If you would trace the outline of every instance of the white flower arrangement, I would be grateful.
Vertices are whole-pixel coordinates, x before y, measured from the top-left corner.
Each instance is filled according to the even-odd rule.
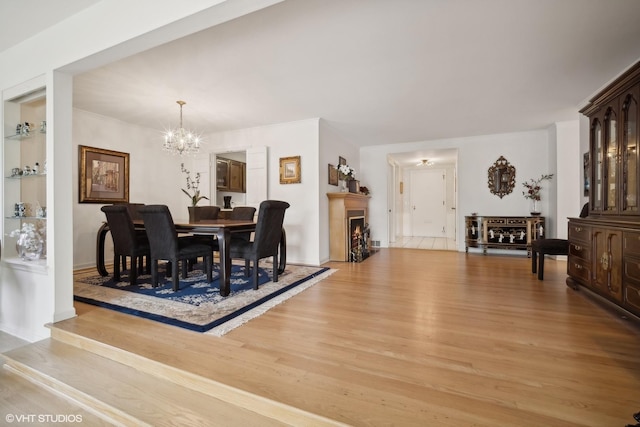
[[[11,237],[16,237],[21,235],[25,235],[30,238],[38,237],[39,239],[40,235],[36,230],[36,226],[32,223],[23,223],[22,228],[11,231],[9,235]]]
[[[339,178],[343,180],[350,179],[355,179],[355,176],[356,172],[353,168],[348,165],[344,164],[336,166],[336,168],[339,174]]]

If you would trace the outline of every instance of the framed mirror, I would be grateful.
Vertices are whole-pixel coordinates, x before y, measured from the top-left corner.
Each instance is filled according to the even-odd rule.
[[[512,192],[515,185],[516,170],[514,166],[510,165],[508,161],[501,155],[498,160],[488,169],[488,186],[491,193],[496,195],[501,198]]]

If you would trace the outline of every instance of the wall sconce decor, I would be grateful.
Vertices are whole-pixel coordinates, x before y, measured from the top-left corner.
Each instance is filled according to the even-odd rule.
[[[490,192],[502,198],[506,195],[511,193],[515,186],[515,182],[516,170],[514,166],[510,165],[508,161],[501,155],[498,160],[488,169],[488,185]]]

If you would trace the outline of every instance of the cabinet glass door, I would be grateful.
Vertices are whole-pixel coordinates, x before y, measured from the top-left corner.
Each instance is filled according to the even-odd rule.
[[[617,133],[617,119],[614,111],[610,108],[605,116],[605,130],[606,128],[605,142],[606,164],[605,162],[606,178],[605,201],[605,207],[607,211],[613,211],[617,210],[617,167],[618,158]]]
[[[624,181],[623,190],[624,194],[623,203],[623,210],[626,212],[636,212],[638,209],[638,202],[637,198],[638,192],[638,161],[637,138],[637,101],[633,95],[629,93],[623,106],[623,139],[624,157],[623,171]]]
[[[229,162],[225,159],[217,159],[216,164],[216,182],[218,190],[228,190],[229,186]]]
[[[597,211],[602,211],[603,179],[604,170],[603,155],[603,148],[602,127],[600,122],[598,119],[594,119],[592,125],[592,135],[591,139],[593,144],[592,151],[593,155],[592,180],[593,183],[592,210]]]

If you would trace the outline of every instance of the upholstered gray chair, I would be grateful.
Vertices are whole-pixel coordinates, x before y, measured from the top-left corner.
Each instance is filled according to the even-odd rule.
[[[253,241],[248,241],[241,238],[235,238],[232,233],[230,248],[230,254],[231,258],[240,258],[245,259],[245,273],[248,277],[251,265],[253,264],[252,272],[254,289],[258,289],[258,266],[259,260],[271,256],[273,257],[273,274],[272,278],[273,282],[278,282],[278,248],[280,243],[284,218],[286,209],[291,205],[287,202],[274,200],[266,200],[261,203],[258,213],[258,217]]]
[[[189,237],[179,238],[170,211],[166,205],[147,205],[141,210],[147,235],[150,243],[152,284],[155,288],[158,284],[158,260],[165,260],[169,262],[167,268],[171,270],[172,282],[174,291],[179,290],[179,261],[182,261],[182,278],[187,278],[188,260],[203,257],[208,282],[212,282],[212,270],[213,254],[211,246],[200,242],[196,239]]]
[[[120,281],[120,262],[122,258],[125,265],[124,258],[131,257],[130,284],[137,285],[138,267],[142,268],[142,259],[147,256],[147,268],[149,267],[150,247],[147,237],[136,232],[135,228],[128,209],[126,205],[111,205],[109,206],[104,206],[100,209],[105,213],[114,244],[114,280]]]

